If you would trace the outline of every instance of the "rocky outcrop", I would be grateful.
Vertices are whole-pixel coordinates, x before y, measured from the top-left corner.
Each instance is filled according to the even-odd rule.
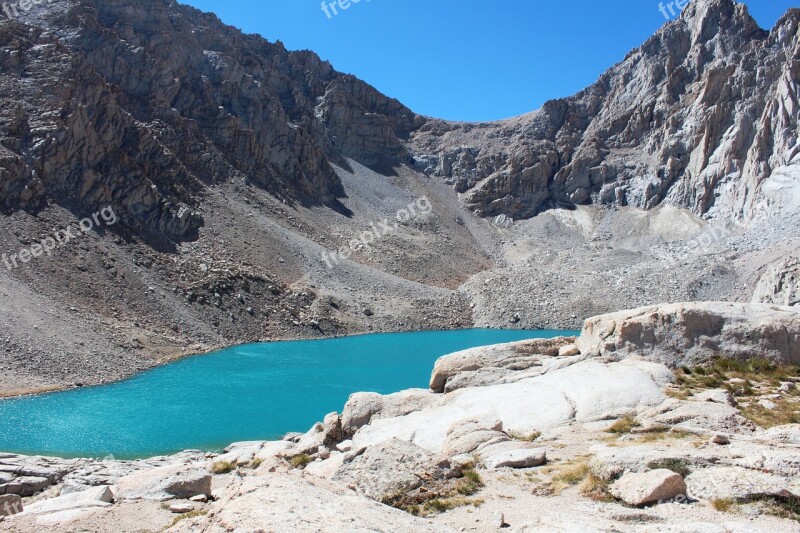
[[[635,410],[660,404],[664,399],[659,382],[652,376],[649,362],[642,365],[636,361],[606,364],[586,360],[540,376],[511,383],[461,389],[445,395],[442,404],[415,411],[405,415],[375,420],[357,431],[352,439],[354,449],[370,446],[396,438],[412,442],[430,451],[441,452],[448,438],[448,433],[452,425],[471,417],[500,421],[504,432],[520,435],[529,435],[546,429],[565,425],[575,421],[586,422],[622,415]]]
[[[755,286],[752,298],[752,303],[765,303],[784,306],[800,306],[800,257],[788,257],[768,266]]]
[[[764,357],[788,364],[797,364],[800,360],[800,314],[795,309],[761,304],[745,304],[722,302],[705,302],[654,306],[594,317],[587,320],[577,344],[583,354],[597,354],[617,360],[633,355],[638,355],[673,367],[705,361],[720,355],[739,359]]]
[[[461,388],[503,382],[507,376],[517,380],[544,373],[552,362],[550,358],[561,355],[559,350],[573,342],[574,338],[557,337],[552,339],[539,339],[466,350],[437,359],[430,381],[430,389],[435,392],[450,392]]]

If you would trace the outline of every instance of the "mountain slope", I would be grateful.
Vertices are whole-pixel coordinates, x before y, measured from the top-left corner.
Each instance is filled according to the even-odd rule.
[[[742,4],[727,0],[698,0],[690,4],[677,20],[670,22],[587,89],[570,98],[548,101],[541,110],[515,119],[490,124],[457,124],[430,120],[413,137],[418,167],[453,182],[457,191],[465,194],[465,203],[483,216],[503,214],[524,219],[556,205],[628,205],[648,209],[664,204],[687,208],[697,214],[739,220],[752,218],[760,203],[796,211],[800,203],[800,188],[797,183],[799,69],[798,29],[800,10],[790,10],[769,33],[760,29]],[[783,180],[774,176],[783,173],[791,177]]]

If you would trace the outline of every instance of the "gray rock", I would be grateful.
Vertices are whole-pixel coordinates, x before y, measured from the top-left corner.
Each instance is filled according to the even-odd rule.
[[[559,350],[558,355],[561,357],[570,357],[578,355],[581,353],[579,348],[574,344],[567,344],[569,345],[562,346]]]
[[[718,499],[736,499],[767,495],[800,497],[800,484],[797,480],[793,480],[785,477],[740,467],[729,466],[727,467],[713,467],[696,471],[687,476],[686,481],[689,496],[696,499],[711,501]]]
[[[437,360],[430,381],[431,390],[438,393],[449,392],[466,387],[500,383],[503,378],[517,373],[519,379],[536,375],[542,372],[527,373],[523,372],[542,366],[543,358],[559,356],[559,349],[571,343],[576,339],[569,337],[560,337],[551,339],[538,339],[465,350],[444,356]]]
[[[143,500],[164,501],[177,498],[186,499],[199,495],[210,496],[212,477],[208,470],[194,466],[177,465],[145,469],[120,479],[116,485],[115,500]]]
[[[183,503],[177,502],[179,503],[174,503],[169,506],[169,510],[173,513],[178,514],[183,514],[188,513],[194,511],[195,507],[189,503]]]
[[[0,517],[5,516],[9,516],[23,512],[23,505],[22,498],[17,495],[9,494],[7,495],[0,495]]]
[[[687,486],[682,476],[667,469],[659,469],[641,473],[628,473],[612,484],[610,490],[612,495],[630,505],[639,506],[670,500],[678,496],[687,495]]]
[[[435,456],[422,448],[406,441],[395,439],[366,448],[363,452],[354,454],[342,464],[333,476],[333,480],[357,487],[372,499],[379,500],[383,497],[401,490],[411,490],[421,486],[426,479],[443,479],[454,477],[455,473],[447,461],[438,460]]]
[[[712,389],[710,390],[704,390],[693,395],[692,398],[697,401],[704,401],[724,404],[732,406],[736,406],[736,402],[733,396],[729,391],[722,389]]]
[[[80,492],[72,493],[54,498],[41,500],[30,505],[26,508],[26,512],[37,514],[44,514],[96,507],[108,507],[113,501],[113,494],[109,487],[96,487]]]
[[[34,477],[22,476],[16,478],[11,482],[4,485],[0,486],[0,494],[14,494],[23,497],[29,497],[47,488],[51,484],[49,479],[41,477]]]
[[[512,468],[530,468],[546,464],[547,460],[546,451],[543,449],[516,449],[506,452],[492,455],[482,461],[486,469]]]
[[[761,304],[746,304],[726,302],[698,302],[653,306],[588,318],[576,343],[583,353],[593,353],[616,359],[637,355],[665,364],[671,368],[708,361],[720,353],[735,358],[767,357],[779,362],[793,364],[800,364],[800,314],[797,309]]]

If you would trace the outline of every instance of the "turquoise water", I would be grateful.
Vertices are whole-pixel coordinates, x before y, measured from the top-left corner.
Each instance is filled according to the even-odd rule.
[[[434,361],[444,354],[476,346],[541,337],[552,337],[573,332],[509,330],[467,330],[459,331],[378,334],[334,339],[281,342],[245,345],[184,359],[114,384],[0,401],[0,451],[52,455],[64,457],[102,457],[110,454],[118,458],[141,458],[188,449],[217,450],[235,441],[276,439],[291,431],[305,431],[331,411],[340,411],[351,393],[361,391],[389,393],[408,388],[427,388]]]

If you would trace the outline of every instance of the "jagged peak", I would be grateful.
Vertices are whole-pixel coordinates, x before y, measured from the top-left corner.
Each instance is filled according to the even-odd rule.
[[[739,32],[744,36],[748,37],[757,32],[764,32],[750,14],[746,5],[732,0],[692,0],[681,13],[679,20],[686,25],[690,32],[692,43],[705,42],[713,38],[720,33],[734,31]]]

